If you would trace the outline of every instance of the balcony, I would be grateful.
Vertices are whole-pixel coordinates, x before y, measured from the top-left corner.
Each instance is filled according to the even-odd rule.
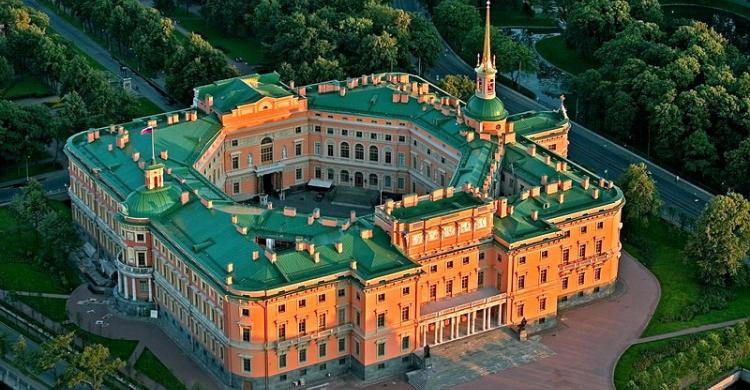
[[[154,268],[150,267],[142,267],[132,266],[122,263],[119,259],[114,263],[116,263],[118,270],[122,271],[128,274],[136,275],[140,275],[151,274]]]
[[[507,295],[492,287],[485,287],[472,292],[423,304],[421,308],[421,314],[420,321],[441,317],[448,314],[457,313],[475,307],[485,307],[489,304],[495,302],[498,304],[504,303]]]
[[[558,267],[560,271],[567,271],[575,269],[580,267],[584,267],[589,266],[604,260],[608,259],[613,253],[612,251],[608,251],[603,253],[590,256],[580,259],[566,263],[560,264]]]
[[[290,338],[285,340],[276,342],[276,348],[281,349],[287,349],[291,346],[322,338],[326,338],[333,335],[351,331],[353,327],[351,323],[350,323],[322,330],[310,332],[302,336]]]

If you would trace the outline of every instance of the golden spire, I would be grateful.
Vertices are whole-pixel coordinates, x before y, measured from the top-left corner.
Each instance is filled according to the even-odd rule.
[[[490,37],[491,33],[490,22],[490,0],[487,0],[486,5],[486,21],[485,25],[484,46],[483,52],[482,63],[487,67],[492,67],[493,65],[491,59],[491,50]]]

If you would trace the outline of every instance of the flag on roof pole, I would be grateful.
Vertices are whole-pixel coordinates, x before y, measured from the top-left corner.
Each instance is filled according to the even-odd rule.
[[[143,129],[142,129],[140,133],[141,135],[150,134],[151,136],[152,156],[152,163],[155,163],[155,151],[154,142],[155,134],[154,129],[152,126],[148,126]]]

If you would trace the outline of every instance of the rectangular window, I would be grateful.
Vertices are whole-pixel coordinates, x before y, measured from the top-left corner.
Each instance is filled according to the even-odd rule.
[[[603,229],[604,227],[604,222],[600,221],[601,222],[597,222],[596,226],[598,230]]]
[[[596,255],[597,254],[602,254],[603,246],[603,241],[601,240],[597,240],[595,244]]]
[[[341,288],[343,289],[338,289],[337,292],[337,296],[339,297],[343,297],[347,294],[345,294],[345,289]]]
[[[321,330],[325,329],[326,327],[326,313],[320,313],[318,317],[318,329]]]
[[[402,321],[408,321],[410,318],[409,307],[407,306],[401,308],[401,317]]]
[[[406,142],[405,137],[406,136],[400,135],[398,137],[398,142],[403,143],[405,143]]]
[[[405,182],[404,178],[398,177],[397,180],[397,188],[403,190],[405,187]]]
[[[518,289],[520,290],[524,288],[525,286],[525,277],[524,275],[520,275],[518,278]]]
[[[453,267],[453,261],[447,261],[446,266],[447,269],[452,269]]]
[[[562,289],[565,290],[568,288],[568,277],[563,277],[562,280]]]
[[[332,144],[327,144],[327,156],[332,157],[334,156],[334,145]]]
[[[319,133],[321,132],[321,126],[319,125],[315,125],[314,128],[314,132]]]
[[[598,280],[597,281],[601,279],[601,268],[596,268],[594,271],[594,280]]]
[[[354,341],[355,352],[356,353],[354,354],[358,356],[360,353],[360,345],[359,341]]]
[[[339,338],[338,341],[338,351],[341,352],[345,352],[346,348],[346,338]]]
[[[462,259],[462,264],[464,265],[468,265],[470,262],[470,257],[468,256],[464,256]]]
[[[385,356],[385,342],[379,342],[377,345],[377,355],[380,357]]]
[[[320,142],[315,142],[314,146],[315,150],[315,154],[317,155],[321,155],[321,146]]]
[[[392,141],[392,135],[390,134],[385,134],[384,137],[385,141]]]
[[[546,309],[546,298],[540,298],[539,301],[539,310],[541,311],[545,311]]]
[[[251,370],[251,359],[249,358],[243,358],[243,370],[246,372],[250,372]]]
[[[318,297],[318,301],[321,303],[326,301],[326,295],[324,294],[319,294]]]
[[[361,315],[359,311],[355,311],[355,323],[359,328],[361,325]]]
[[[453,280],[447,280],[445,284],[445,294],[450,296],[453,292]]]
[[[544,259],[548,258],[549,255],[548,250],[543,250],[541,253],[541,258]]]
[[[233,170],[239,169],[239,161],[240,157],[239,155],[235,155],[231,157],[231,165]]]
[[[295,156],[301,156],[302,154],[302,143],[298,142],[299,143],[295,143]],[[319,150],[318,148],[318,152],[315,153],[318,154],[319,154]],[[316,146],[319,148],[319,144]]]
[[[301,334],[305,334],[306,330],[306,319],[300,319],[298,323],[298,333]]]
[[[547,281],[547,269],[542,269],[540,272],[540,283],[546,283]]]
[[[525,264],[526,262],[526,256],[520,256],[518,262],[519,260],[519,264]]]
[[[405,165],[405,154],[403,153],[398,153],[398,166],[400,167],[404,167]]]
[[[578,275],[578,284],[580,285],[584,284],[585,280],[585,272],[580,272]]]
[[[390,165],[392,162],[392,153],[389,151],[385,151],[384,154],[384,159],[385,163]]]
[[[435,284],[429,286],[429,296],[431,300],[436,300],[437,296],[437,285]]]
[[[284,313],[285,311],[285,304],[280,304],[278,307],[278,312],[280,313]]]
[[[286,339],[286,325],[285,323],[281,323],[281,325],[280,323],[277,330],[278,338],[278,339],[282,341]]]
[[[303,363],[306,362],[307,358],[307,353],[306,349],[301,349],[298,351],[299,363]]]
[[[321,179],[322,177],[322,171],[320,167],[315,167],[315,178]]]
[[[136,242],[145,242],[145,235],[142,233],[137,233],[136,236]]]
[[[461,287],[463,291],[468,291],[469,287],[469,276],[467,275],[461,277]]]
[[[237,147],[238,145],[238,140],[234,139],[235,140],[231,140],[231,147]]]
[[[377,296],[377,300],[378,302],[382,302],[385,301],[385,294],[383,293],[379,293]]]
[[[409,349],[410,345],[410,338],[407,334],[407,336],[403,336],[401,342],[401,346],[403,350]]]
[[[324,358],[326,356],[327,352],[327,344],[325,343],[319,343],[318,346],[319,352],[319,356],[320,358]]]
[[[143,267],[146,266],[146,256],[145,252],[137,252],[137,264],[139,267]]]
[[[362,138],[363,136],[363,132],[361,131],[356,131],[355,135],[356,135],[357,138]]]
[[[570,250],[566,248],[567,249],[563,249],[562,254],[562,260],[563,264],[567,264],[569,261],[569,254]]]
[[[337,320],[339,325],[344,325],[342,324],[346,323],[346,308],[344,307],[337,309]]]
[[[298,307],[301,308],[305,308],[306,306],[306,299],[300,299],[298,302]]]
[[[519,317],[523,317],[524,315],[524,304],[518,304],[517,307],[517,316]]]
[[[250,342],[251,336],[251,332],[250,328],[244,327],[242,329],[242,338],[243,342]]]
[[[341,135],[344,136],[348,136],[348,130],[346,129],[341,129]]]
[[[478,287],[481,288],[484,286],[484,271],[480,271],[478,272],[477,281]]]
[[[240,184],[239,182],[235,182],[231,185],[233,185],[233,193],[235,194],[239,194],[240,192]]]
[[[378,328],[382,328],[385,327],[385,313],[379,313],[377,316],[377,326]]]
[[[287,365],[287,355],[285,354],[280,354],[279,357],[279,368],[285,368]]]
[[[581,234],[583,234],[587,233],[587,226],[582,226],[580,229]]]
[[[378,136],[377,137],[377,133],[370,133],[370,139],[373,140],[377,140]]]
[[[410,293],[410,287],[403,287],[402,290],[402,295],[409,295]]]
[[[244,317],[248,317],[250,314],[250,312],[248,308],[243,308],[241,311],[241,315]]]
[[[329,127],[328,129],[327,127],[327,134],[332,135],[334,134],[334,129]]]
[[[584,258],[586,254],[586,244],[582,244],[580,245],[579,246],[579,254],[578,252],[579,258]]]
[[[295,174],[296,180],[302,180],[303,176],[302,168],[298,168],[295,170]]]

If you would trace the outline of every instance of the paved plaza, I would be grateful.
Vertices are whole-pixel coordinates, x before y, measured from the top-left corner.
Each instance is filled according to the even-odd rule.
[[[268,202],[272,203],[274,208],[292,207],[301,213],[310,213],[316,208],[320,209],[321,215],[325,216],[341,218],[348,218],[351,211],[355,211],[358,215],[365,215],[372,214],[375,206],[379,201],[379,195],[378,191],[362,188],[341,186],[333,188],[331,191],[322,193],[322,198],[316,195],[320,192],[302,189],[290,191],[285,191],[283,201],[277,194],[269,195]],[[254,200],[245,203],[253,205],[259,206],[258,201]]]

